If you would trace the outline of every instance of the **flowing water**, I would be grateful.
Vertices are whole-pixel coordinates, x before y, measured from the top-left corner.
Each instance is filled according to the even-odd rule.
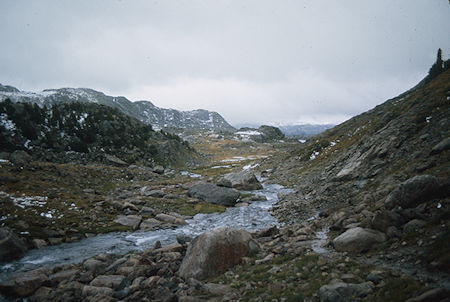
[[[163,246],[175,242],[178,235],[186,235],[190,237],[194,237],[208,230],[221,226],[237,229],[256,230],[266,228],[280,224],[268,211],[278,200],[278,193],[287,194],[290,190],[276,184],[264,184],[263,189],[254,192],[267,196],[267,201],[254,202],[248,206],[228,208],[224,213],[198,214],[191,219],[187,220],[187,224],[174,229],[168,229],[152,231],[121,232],[102,234],[76,242],[68,243],[31,250],[22,259],[0,266],[0,279],[5,279],[9,275],[14,272],[42,267],[48,268],[65,264],[77,263],[101,253],[109,253],[122,254],[135,250],[139,251],[151,248],[159,240]]]

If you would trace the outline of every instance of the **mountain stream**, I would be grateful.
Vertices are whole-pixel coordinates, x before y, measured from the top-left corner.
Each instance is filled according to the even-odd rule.
[[[163,246],[176,242],[177,235],[183,235],[194,237],[204,232],[220,226],[224,226],[235,229],[257,230],[271,227],[280,223],[267,211],[277,202],[279,193],[285,194],[291,191],[278,184],[264,184],[263,189],[255,192],[266,196],[267,200],[252,203],[248,206],[227,208],[225,213],[197,214],[184,225],[173,229],[163,229],[152,231],[118,232],[103,234],[76,242],[68,243],[31,250],[21,259],[0,266],[0,280],[5,279],[14,272],[22,271],[44,267],[48,268],[66,264],[77,263],[101,253],[108,253],[123,254],[133,250],[140,251],[151,248],[159,240]]]

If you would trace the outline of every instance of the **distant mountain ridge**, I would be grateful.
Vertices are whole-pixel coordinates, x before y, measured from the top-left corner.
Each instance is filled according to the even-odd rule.
[[[293,137],[306,138],[320,133],[328,129],[332,128],[335,124],[298,124],[278,125],[268,124],[275,127],[281,130],[284,135],[288,137]],[[256,129],[260,127],[260,124],[245,123],[240,124],[235,124],[235,127],[240,128],[252,128]]]
[[[324,131],[333,127],[335,125],[331,124],[304,124],[300,125],[293,125],[279,126],[278,128],[287,136],[293,136],[304,137],[304,138],[312,136],[320,133]]]
[[[117,97],[109,96],[101,92],[87,88],[72,88],[46,89],[38,93],[22,91],[12,86],[4,85],[0,84],[0,102],[8,98],[14,102],[24,102],[35,103],[41,106],[49,106],[56,103],[68,103],[72,102],[95,103],[104,105],[116,108],[128,115],[134,117],[143,122],[152,125],[154,129],[171,128],[235,131],[235,128],[230,125],[219,113],[201,109],[189,111],[182,111],[157,107],[151,101],[142,101],[132,102],[126,98],[121,96]]]

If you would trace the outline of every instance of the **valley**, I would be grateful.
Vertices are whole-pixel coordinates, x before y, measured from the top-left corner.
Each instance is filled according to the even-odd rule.
[[[179,165],[179,156],[167,157],[167,161],[143,161],[137,156],[125,158],[127,150],[117,149],[113,156],[100,155],[93,160],[75,153],[56,149],[53,161],[19,151],[8,150],[2,153],[0,180],[1,224],[8,239],[18,238],[17,253],[51,247],[57,250],[59,245],[98,241],[115,232],[132,236],[133,232],[168,232],[193,224],[208,227],[208,217],[197,214],[227,213],[229,198],[235,212],[226,218],[228,229],[221,228],[189,235],[178,233],[169,240],[151,238],[142,250],[132,248],[117,253],[109,249],[76,262],[53,266],[25,265],[17,275],[10,275],[0,282],[0,292],[12,301],[27,297],[31,301],[408,301],[445,301],[449,296],[449,276],[450,136],[450,70],[364,113],[308,139],[304,143],[279,137],[265,140],[253,137],[256,130],[242,129],[241,133],[191,129],[174,134],[155,132],[152,137],[162,143],[166,140],[183,141],[178,150],[193,160],[187,165]],[[251,225],[255,211],[243,212],[253,207],[270,211],[274,220],[267,225]],[[2,250],[3,261],[2,276],[12,269],[11,244]],[[250,227],[245,231],[232,230],[239,227],[237,213],[248,216]],[[197,188],[199,184],[211,186],[206,193]],[[228,199],[222,205],[216,201]]]

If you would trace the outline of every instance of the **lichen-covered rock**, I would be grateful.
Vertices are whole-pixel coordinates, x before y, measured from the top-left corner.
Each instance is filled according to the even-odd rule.
[[[242,258],[255,252],[260,249],[258,245],[247,231],[243,230],[231,230],[224,227],[220,227],[202,234],[194,239],[188,249],[179,269],[179,275],[186,279],[193,278],[201,280],[210,277],[215,276],[240,263]]]

